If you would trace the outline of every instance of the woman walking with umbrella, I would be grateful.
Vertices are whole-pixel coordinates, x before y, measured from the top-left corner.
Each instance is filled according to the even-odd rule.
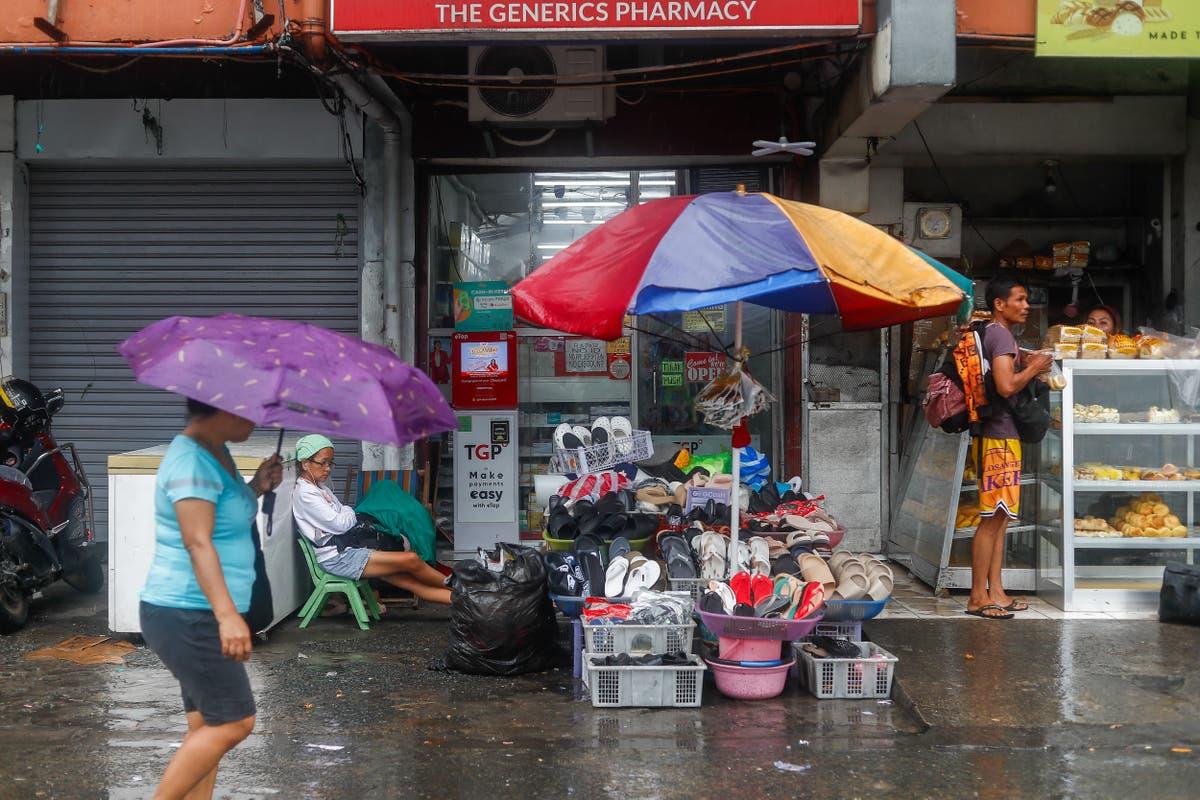
[[[278,454],[263,462],[248,485],[239,474],[225,443],[245,441],[254,429],[254,422],[194,400],[188,400],[189,424],[171,443],[158,471],[155,494],[156,540],[155,557],[141,597],[140,617],[144,639],[180,683],[189,732],[164,773],[155,798],[212,798],[219,760],[251,733],[255,720],[255,706],[244,664],[251,654],[251,631],[242,615],[248,611],[255,574],[252,523],[257,510],[257,497],[275,489],[283,477]]]
[[[190,422],[169,448],[158,474],[156,493],[156,555],[142,598],[142,635],[180,682],[190,731],[162,777],[155,798],[211,798],[219,760],[253,730],[255,707],[243,663],[251,653],[250,629],[240,615],[248,609],[255,575],[251,521],[257,510],[257,497],[272,491],[283,477],[279,454],[263,463],[247,487],[239,475],[225,443],[245,441],[257,425],[296,429],[399,446],[457,427],[457,420],[435,385],[419,370],[401,362],[386,349],[312,325],[228,314],[210,318],[173,317],[154,323],[123,342],[118,349],[141,382],[187,396]],[[274,505],[264,498],[263,510],[271,519]]]

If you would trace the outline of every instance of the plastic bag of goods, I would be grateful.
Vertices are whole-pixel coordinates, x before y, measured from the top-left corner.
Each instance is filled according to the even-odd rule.
[[[503,676],[542,671],[554,666],[559,656],[556,640],[557,629],[546,587],[546,569],[540,555],[531,548],[501,543],[504,565],[501,572],[495,572],[475,559],[462,560],[455,565],[451,583],[452,595],[449,643],[444,662],[446,668],[466,673]]]

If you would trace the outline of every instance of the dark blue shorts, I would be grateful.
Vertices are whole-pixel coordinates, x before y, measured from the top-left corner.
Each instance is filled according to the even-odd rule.
[[[255,716],[256,708],[244,664],[222,655],[218,624],[212,611],[169,608],[141,602],[140,609],[142,635],[147,645],[156,653],[180,684],[185,712],[199,711],[207,725],[221,725]]]

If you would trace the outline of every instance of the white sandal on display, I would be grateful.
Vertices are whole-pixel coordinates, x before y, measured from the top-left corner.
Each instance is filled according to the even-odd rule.
[[[628,455],[634,452],[633,435],[633,429],[630,420],[625,417],[617,416],[610,419],[611,435],[616,454],[620,456]]]

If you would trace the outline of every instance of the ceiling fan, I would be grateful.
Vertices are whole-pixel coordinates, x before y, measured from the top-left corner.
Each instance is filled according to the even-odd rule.
[[[816,143],[811,141],[790,142],[786,136],[780,136],[779,141],[765,140],[754,140],[753,145],[756,149],[752,150],[752,155],[758,157],[781,153],[785,153],[800,156],[810,156],[814,154]]]

